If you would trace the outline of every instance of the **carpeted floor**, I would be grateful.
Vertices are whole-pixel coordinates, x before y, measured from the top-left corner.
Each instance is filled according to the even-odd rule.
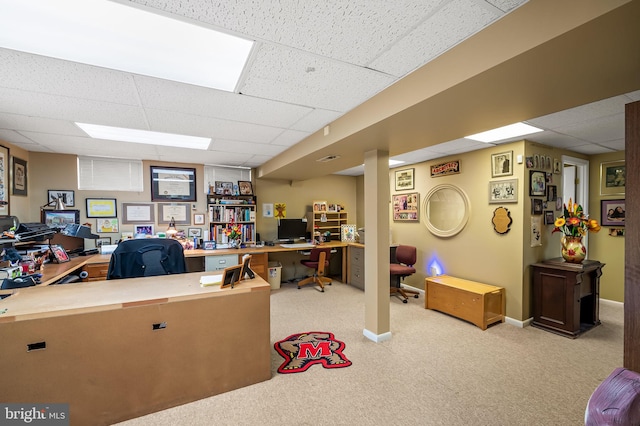
[[[325,369],[318,364],[299,374],[278,374],[277,369],[283,360],[272,347],[272,378],[268,381],[121,423],[127,426],[150,425],[270,425],[281,424],[304,425],[532,425],[583,425],[587,401],[593,391],[623,360],[623,308],[621,304],[604,301],[599,305],[602,325],[573,340],[531,327],[520,328],[504,323],[493,326],[484,331],[468,323],[434,311],[425,310],[423,295],[404,304],[396,297],[390,297],[392,340],[376,344],[363,336],[364,320],[363,291],[337,282],[321,293],[309,285],[298,290],[294,284],[283,284],[280,290],[271,291],[271,344],[290,335],[310,330],[325,330],[347,345],[343,352],[353,364],[348,368]]]

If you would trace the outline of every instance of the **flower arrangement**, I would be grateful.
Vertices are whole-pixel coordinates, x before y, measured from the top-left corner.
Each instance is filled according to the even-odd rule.
[[[557,217],[554,223],[555,227],[552,232],[562,232],[564,236],[583,237],[588,231],[597,232],[602,228],[596,219],[589,219],[589,217],[584,212],[582,206],[577,203],[572,203],[572,199],[569,199],[569,203],[564,205],[564,209],[563,216]]]
[[[233,218],[232,218],[227,227],[223,230],[224,234],[228,237],[229,240],[238,240],[241,238],[242,234],[241,229],[241,225],[237,224]]]

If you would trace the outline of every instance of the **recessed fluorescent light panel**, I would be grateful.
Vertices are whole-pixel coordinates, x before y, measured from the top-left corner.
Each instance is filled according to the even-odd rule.
[[[91,137],[97,139],[114,140],[118,141],[175,147],[207,150],[211,141],[210,138],[197,137],[157,132],[133,129],[122,128],[82,123],[75,124]]]
[[[105,0],[0,0],[0,47],[128,72],[227,91],[234,91],[252,48],[253,42],[192,24],[141,10],[137,8]]]
[[[494,142],[502,140],[526,135],[543,131],[543,130],[527,124],[520,122],[513,124],[465,137],[465,138],[487,143]]]

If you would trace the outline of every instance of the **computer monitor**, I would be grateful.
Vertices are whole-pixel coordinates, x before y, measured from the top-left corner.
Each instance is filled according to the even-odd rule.
[[[307,221],[303,221],[302,219],[280,219],[277,233],[279,241],[286,241],[305,240],[307,235]]]

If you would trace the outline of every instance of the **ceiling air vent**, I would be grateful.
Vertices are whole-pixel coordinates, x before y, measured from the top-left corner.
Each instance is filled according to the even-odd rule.
[[[338,155],[329,155],[327,156],[326,156],[316,160],[316,161],[321,162],[327,162],[340,158],[340,156]]]

